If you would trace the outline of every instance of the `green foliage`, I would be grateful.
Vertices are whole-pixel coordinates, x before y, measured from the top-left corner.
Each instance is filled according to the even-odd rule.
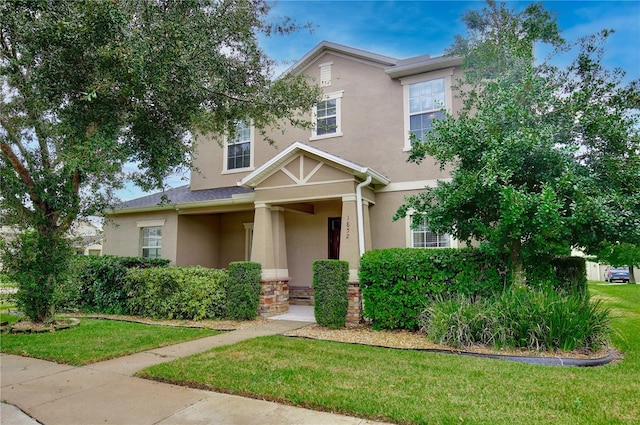
[[[198,266],[181,267],[173,266],[156,268],[132,269],[126,274],[124,291],[127,297],[127,310],[132,314],[155,318],[178,319],[212,319],[225,317],[226,309],[226,300],[225,287],[228,276],[227,270],[211,269]]]
[[[461,296],[454,298],[437,300],[427,307],[422,318],[422,327],[428,338],[435,342],[460,348],[476,345],[548,351],[559,350],[567,351],[579,349],[596,350],[608,341],[610,330],[610,310],[604,307],[601,300],[591,300],[585,294],[561,294],[550,288],[536,289],[512,287],[491,297],[476,300]]]
[[[226,286],[227,308],[227,317],[237,320],[252,320],[257,317],[260,298],[261,284],[261,264],[253,262],[231,262],[228,271],[229,275]]]
[[[447,297],[459,294],[473,297],[486,296],[509,285],[507,265],[500,257],[485,253],[477,249],[397,249],[375,250],[365,253],[361,259],[360,278],[364,307],[363,316],[372,320],[375,329],[416,329],[419,325],[419,317],[427,302],[439,296]]]
[[[265,0],[202,0],[169,2],[96,0],[92,1],[59,0],[55,1],[0,1],[0,80],[2,84],[0,151],[0,214],[3,224],[39,232],[42,240],[58,238],[67,233],[76,219],[105,212],[115,205],[114,191],[131,179],[145,189],[163,187],[163,178],[177,169],[188,167],[197,145],[196,134],[224,134],[232,121],[250,118],[262,136],[271,128],[280,128],[288,122],[297,125],[310,124],[303,118],[317,101],[320,92],[301,76],[289,75],[279,79],[272,78],[274,65],[258,45],[261,36],[289,34],[301,27],[284,17],[282,22],[266,20],[271,6]],[[44,309],[34,315],[44,317],[50,315],[48,298],[59,278],[53,274],[31,279],[29,293],[42,293],[41,299],[31,307]],[[57,252],[58,243],[39,245],[49,263],[59,258],[59,264],[40,268],[38,273],[52,273],[61,269],[66,260]],[[126,172],[124,165],[130,161],[136,163],[137,172]]]
[[[577,246],[593,253],[602,242],[640,244],[640,113],[637,107],[640,90],[637,80],[624,85],[622,70],[607,71],[601,63],[608,31],[581,39],[575,46],[564,43],[554,20],[542,5],[533,4],[518,14],[504,5],[489,1],[482,12],[469,12],[465,17],[468,29],[468,38],[458,38],[450,52],[465,57],[464,77],[458,82],[459,96],[463,103],[463,109],[434,123],[434,129],[422,140],[414,139],[409,160],[419,163],[429,156],[450,169],[452,179],[411,198],[396,213],[396,218],[406,216],[410,210],[422,213],[427,225],[433,232],[453,234],[459,241],[473,239],[490,244],[496,252],[509,255],[514,283],[521,285],[525,283],[524,265],[528,258]],[[548,58],[533,58],[533,45],[539,42],[550,43],[561,53],[578,50],[574,63],[563,69],[551,65]]]
[[[332,328],[340,328],[345,326],[348,308],[349,262],[338,260],[314,260],[313,267],[314,311],[315,319],[320,326]]]
[[[62,283],[58,291],[57,304],[61,310],[72,311],[98,312],[110,314],[128,314],[127,300],[128,296],[124,288],[126,277],[129,269],[135,268],[166,267],[170,261],[166,259],[151,259],[140,257],[96,256],[73,256],[71,262],[69,279]]]
[[[33,321],[41,322],[50,320],[55,313],[55,292],[60,283],[65,280],[67,271],[67,263],[71,254],[71,245],[69,240],[60,235],[48,232],[38,233],[34,231],[24,231],[13,240],[6,243],[2,258],[3,267],[6,271],[10,280],[18,283],[18,290],[15,297],[18,309]]]
[[[558,282],[554,287],[558,292],[562,293],[586,295],[587,289],[586,260],[582,257],[555,257],[552,262],[555,271],[555,275]]]

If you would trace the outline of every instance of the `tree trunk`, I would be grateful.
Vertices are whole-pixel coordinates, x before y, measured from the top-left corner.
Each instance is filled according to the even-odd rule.
[[[514,286],[519,287],[525,287],[525,278],[524,267],[522,258],[520,250],[521,246],[520,241],[517,241],[512,244],[511,251],[511,258],[512,278]]]
[[[635,267],[632,265],[630,265],[629,268],[629,281],[628,283],[633,284],[637,283],[636,282],[634,271]]]

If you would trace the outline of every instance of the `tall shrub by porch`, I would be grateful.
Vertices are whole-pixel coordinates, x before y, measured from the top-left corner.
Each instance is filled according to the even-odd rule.
[[[252,320],[257,317],[260,298],[260,294],[261,264],[253,262],[233,262],[229,264],[229,277],[226,288],[227,300],[227,317],[237,320]]]
[[[315,319],[319,325],[331,328],[340,328],[345,326],[348,307],[348,288],[349,266],[348,262],[339,260],[315,260],[313,263],[313,285],[315,302],[314,307]]]

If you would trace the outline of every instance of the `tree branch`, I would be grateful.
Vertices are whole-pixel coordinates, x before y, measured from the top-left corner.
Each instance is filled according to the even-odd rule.
[[[32,202],[42,210],[44,206],[42,201],[36,193],[36,186],[34,181],[26,167],[21,162],[19,158],[15,154],[13,150],[8,143],[0,143],[0,149],[7,158],[13,168],[27,188],[27,191]]]

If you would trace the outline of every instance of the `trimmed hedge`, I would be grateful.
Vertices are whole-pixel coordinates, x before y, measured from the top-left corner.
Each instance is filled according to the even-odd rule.
[[[60,309],[68,311],[79,311],[97,312],[111,314],[128,314],[127,295],[124,289],[125,279],[129,270],[135,268],[142,269],[146,268],[165,267],[170,263],[168,259],[150,259],[139,257],[121,257],[120,256],[73,256],[70,266],[70,278],[62,284],[57,294],[56,303]]]
[[[445,298],[458,294],[473,297],[487,296],[508,286],[510,277],[508,268],[500,258],[472,248],[456,249],[390,249],[369,251],[362,255],[359,274],[364,306],[363,316],[372,320],[372,324],[375,329],[405,329],[416,330],[420,325],[420,315],[426,306],[427,302],[439,296]]]
[[[229,264],[229,274],[226,287],[227,305],[227,317],[237,320],[252,320],[256,318],[258,314],[259,299],[261,287],[260,283],[261,277],[261,264],[253,262],[233,262]]]
[[[130,314],[155,318],[176,319],[190,319],[194,320],[224,318],[226,313],[226,298],[225,287],[228,276],[227,270],[210,269],[199,266],[180,267],[176,266],[162,268],[132,269],[128,272],[125,281],[125,289],[127,297],[127,307]]]
[[[319,325],[331,328],[340,328],[345,326],[348,307],[348,288],[349,266],[348,262],[339,260],[315,260],[313,263],[313,281],[314,297],[315,301],[314,308],[315,319]]]

